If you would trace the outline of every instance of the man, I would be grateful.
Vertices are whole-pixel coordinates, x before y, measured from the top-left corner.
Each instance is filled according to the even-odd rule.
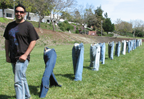
[[[39,37],[32,24],[26,21],[24,18],[26,14],[26,10],[24,6],[20,4],[18,4],[15,8],[15,16],[16,20],[8,24],[5,30],[4,34],[5,40],[5,44],[6,60],[7,62],[12,64],[13,69],[14,77],[15,84],[14,84],[16,95],[16,99],[28,99],[30,98],[30,94],[27,81],[26,79],[26,75],[25,74],[28,64],[30,60],[30,53],[34,47],[36,43],[36,40],[40,38]]]

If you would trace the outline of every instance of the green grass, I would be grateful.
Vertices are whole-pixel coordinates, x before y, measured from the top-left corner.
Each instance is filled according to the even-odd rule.
[[[88,67],[90,63],[89,53],[90,45],[91,44],[85,44],[84,47],[84,60],[83,77],[82,81],[74,81],[73,69],[72,60],[72,50],[73,44],[71,45],[67,45],[49,46],[50,48],[54,48],[56,51],[57,55],[57,59],[56,64],[54,69],[54,73],[57,79],[58,83],[62,85],[61,89],[58,87],[54,87],[50,88],[47,94],[45,99],[144,99],[144,63],[143,58],[144,60],[144,55],[143,48],[144,50],[144,45],[138,47],[134,50],[129,53],[126,53],[126,55],[120,55],[120,57],[114,56],[113,60],[108,59],[107,49],[106,52],[106,60],[104,65],[100,64],[100,66],[99,71],[93,71]],[[43,59],[43,47],[35,47],[31,54],[31,60],[27,69],[27,79],[30,89],[31,95],[33,99],[39,99],[40,86],[42,77],[44,70],[45,65]],[[5,62],[5,55],[4,51],[0,51],[0,64],[1,62],[0,69],[0,99],[15,99],[14,82],[14,76],[12,72],[12,69],[11,64]]]

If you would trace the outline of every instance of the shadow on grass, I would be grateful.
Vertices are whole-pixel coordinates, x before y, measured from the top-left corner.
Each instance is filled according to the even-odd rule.
[[[17,97],[15,96],[10,96],[4,95],[0,95],[0,99],[15,99]]]
[[[91,70],[91,67],[87,66],[83,66],[83,68],[85,68],[89,70]]]
[[[40,86],[35,86],[29,85],[30,93],[35,95],[39,96],[39,92],[38,92],[37,88],[40,88]]]
[[[61,76],[71,79],[69,80],[74,80],[74,74],[56,74],[54,75]]]

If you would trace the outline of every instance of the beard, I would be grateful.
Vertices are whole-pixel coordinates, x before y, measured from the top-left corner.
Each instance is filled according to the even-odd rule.
[[[24,19],[21,15],[17,15],[16,17],[16,21],[19,22],[20,22]]]

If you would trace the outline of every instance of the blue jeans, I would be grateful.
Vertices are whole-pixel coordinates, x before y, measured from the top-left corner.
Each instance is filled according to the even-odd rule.
[[[136,49],[136,40],[134,40],[134,49]]]
[[[84,56],[84,47],[82,42],[81,44],[79,44],[76,46],[75,47],[76,43],[73,47],[72,50],[72,54],[73,66],[75,78],[74,80],[77,81],[81,81],[82,79],[83,66]]]
[[[105,43],[99,43],[100,47],[100,60],[102,64],[105,64],[105,50],[106,48]]]
[[[124,39],[122,42],[121,52],[124,56],[126,53],[126,41]]]
[[[53,72],[53,70],[55,66],[57,56],[55,50],[54,49],[50,49],[47,47],[45,47],[44,51],[44,55],[45,69],[42,79],[41,84],[40,93],[39,97],[42,98],[44,98],[46,95],[49,89],[49,80],[50,82],[50,86],[54,86],[53,85],[55,86],[59,86],[57,81]]]
[[[121,45],[120,41],[116,43],[115,50],[115,56],[116,54],[119,58],[120,54],[120,51]]]
[[[127,44],[127,50],[129,54],[130,52],[130,41],[128,41]]]
[[[100,56],[100,45],[98,44],[93,44],[95,45],[91,45],[90,50],[90,54],[91,58],[90,67],[94,67],[93,68],[92,70],[97,71],[99,70],[99,66]]]
[[[111,60],[113,59],[113,55],[114,47],[114,41],[113,41],[109,43],[108,46],[108,55]]]
[[[14,83],[15,81],[14,85],[16,94],[16,99],[29,99],[30,98],[30,94],[28,84],[26,78],[26,73],[25,75],[27,67],[29,62],[28,61],[27,59],[25,62],[23,62],[19,61],[18,59],[16,63],[12,63],[13,70],[14,76]]]

